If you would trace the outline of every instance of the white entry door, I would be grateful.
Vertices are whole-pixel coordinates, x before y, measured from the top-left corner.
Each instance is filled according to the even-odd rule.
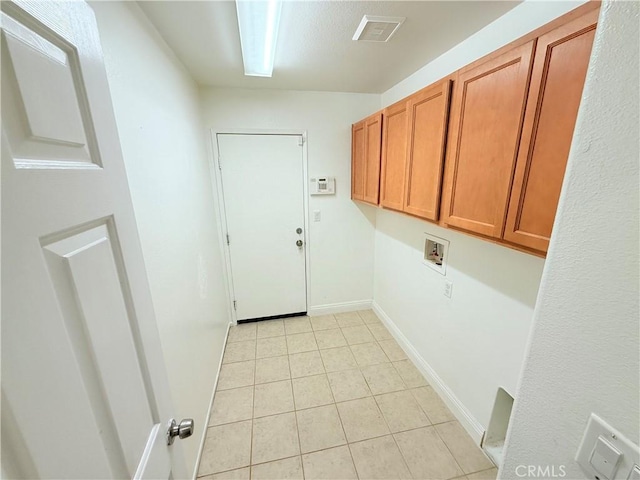
[[[234,296],[237,321],[307,312],[304,218],[304,181],[302,135],[259,135],[217,134],[219,166],[221,171]]]
[[[1,2],[2,200],[1,304],[2,472],[5,478],[97,479],[185,477],[186,469],[180,445],[167,446],[166,431],[171,409],[170,393],[126,177],[93,10],[84,2]]]

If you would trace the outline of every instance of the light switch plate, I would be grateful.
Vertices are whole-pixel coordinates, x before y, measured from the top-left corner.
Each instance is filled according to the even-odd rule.
[[[623,454],[616,448],[605,438],[601,435],[597,440],[589,461],[590,465],[602,476],[607,479],[611,479],[615,478],[615,474]]]
[[[626,480],[630,477],[635,464],[640,464],[640,448],[598,416],[592,413],[590,417],[577,454],[576,460],[589,479],[596,480]],[[618,458],[616,454],[617,450],[622,455]]]

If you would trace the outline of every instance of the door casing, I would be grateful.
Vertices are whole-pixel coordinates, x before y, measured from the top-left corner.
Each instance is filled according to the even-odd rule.
[[[304,222],[305,262],[306,301],[308,310],[310,306],[310,274],[311,264],[310,259],[309,212],[308,169],[307,130],[251,129],[221,129],[213,128],[210,130],[211,138],[210,146],[211,150],[210,160],[211,180],[216,194],[218,218],[218,236],[225,265],[225,280],[228,312],[233,324],[237,324],[236,312],[233,306],[234,296],[234,291],[232,279],[230,253],[226,240],[226,214],[222,184],[217,136],[221,134],[252,135],[281,135],[302,136],[303,142],[302,150],[303,160],[303,200]]]

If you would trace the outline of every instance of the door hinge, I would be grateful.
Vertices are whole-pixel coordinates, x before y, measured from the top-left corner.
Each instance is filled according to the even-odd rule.
[[[234,311],[235,310],[237,310],[237,303],[235,299],[233,302]]]
[[[304,136],[300,136],[298,142],[298,146],[303,146],[304,144],[305,139]]]
[[[218,157],[218,162],[219,170],[221,170],[222,169],[221,164],[221,157]]]
[[[227,245],[230,245],[230,239],[229,234],[226,234],[226,237]]]

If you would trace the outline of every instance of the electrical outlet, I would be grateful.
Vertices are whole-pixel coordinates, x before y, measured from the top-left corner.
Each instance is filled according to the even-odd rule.
[[[314,222],[320,222],[321,220],[321,211],[319,210],[314,210],[313,213],[313,218]]]
[[[451,281],[445,280],[444,285],[444,295],[447,297],[451,298],[452,294],[453,283]]]

